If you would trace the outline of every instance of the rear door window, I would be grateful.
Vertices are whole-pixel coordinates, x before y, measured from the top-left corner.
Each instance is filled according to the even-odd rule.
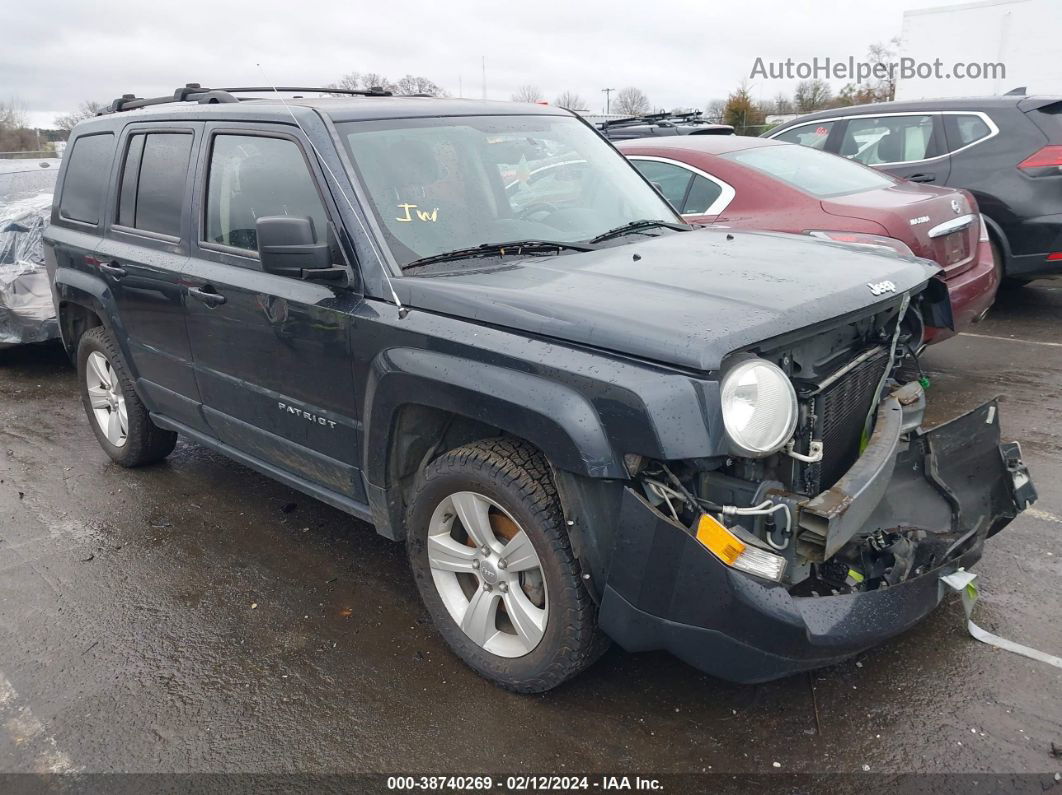
[[[705,214],[722,194],[722,186],[700,175],[695,175],[687,196],[682,212],[688,214]]]
[[[59,213],[61,218],[97,225],[100,220],[111,170],[114,148],[114,135],[110,133],[79,136],[75,141],[71,151],[67,156],[69,160],[63,186]]]
[[[314,180],[299,146],[292,139],[230,134],[219,134],[214,138],[209,167],[205,227],[205,242],[257,251],[256,219],[267,216],[307,217],[311,219],[318,242],[326,240],[327,216]]]
[[[161,132],[134,135],[130,137],[123,168],[119,198],[118,223],[124,226],[174,237],[180,236],[186,181],[194,135],[190,132]]]
[[[835,123],[831,121],[823,121],[795,127],[773,136],[774,139],[792,143],[796,143],[813,149],[824,150],[831,131]]]
[[[939,155],[935,120],[933,114],[913,114],[909,115],[853,118],[848,121],[839,154],[870,166],[923,160]]]
[[[631,161],[644,177],[656,186],[677,211],[682,212],[687,191],[694,175],[690,171],[673,164],[650,160],[636,159]]]

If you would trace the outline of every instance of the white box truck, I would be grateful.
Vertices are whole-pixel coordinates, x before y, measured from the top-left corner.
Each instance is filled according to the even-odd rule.
[[[901,36],[900,57],[916,64],[940,63],[940,70],[923,69],[920,75],[898,75],[896,100],[914,100],[926,98],[997,95],[1025,86],[1028,94],[1062,94],[1062,0],[985,0],[966,4],[905,11]]]

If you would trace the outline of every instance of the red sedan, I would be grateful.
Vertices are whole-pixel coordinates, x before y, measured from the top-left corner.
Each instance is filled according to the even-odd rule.
[[[982,317],[993,303],[1001,277],[986,230],[973,197],[965,191],[935,187],[905,181],[831,154],[775,140],[738,136],[686,136],[664,139],[640,139],[618,142],[617,146],[689,221],[812,235],[830,240],[887,249],[932,260],[941,265],[951,298],[956,329],[961,330]],[[935,343],[953,334],[948,330],[930,329],[925,341]]]

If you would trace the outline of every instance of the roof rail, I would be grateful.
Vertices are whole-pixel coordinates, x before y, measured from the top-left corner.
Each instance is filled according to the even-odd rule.
[[[152,98],[140,98],[132,94],[126,94],[116,99],[107,107],[95,115],[102,115],[151,106],[182,102],[196,102],[203,104],[233,103],[252,98],[240,98],[234,95],[243,93],[306,92],[366,96],[391,96],[392,92],[386,90],[381,87],[373,86],[366,90],[355,90],[332,87],[300,87],[278,86],[253,87],[207,88],[197,83],[188,83],[183,87],[176,89],[172,95]]]
[[[600,124],[601,128],[621,125],[638,124],[643,123],[643,118],[638,116],[634,116],[615,119],[608,119],[601,122]]]

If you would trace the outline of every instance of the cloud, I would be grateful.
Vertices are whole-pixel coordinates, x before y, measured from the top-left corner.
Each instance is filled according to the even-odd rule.
[[[389,3],[264,0],[251,4],[200,0],[166,3],[120,0],[103,5],[74,0],[51,0],[44,9],[26,4],[5,10],[4,45],[0,50],[0,89],[32,113],[73,108],[85,100],[108,101],[129,91],[141,96],[165,95],[189,81],[218,86],[275,83],[325,84],[350,71],[377,71],[396,79],[406,73],[427,76],[454,94],[481,95],[481,58],[486,57],[488,98],[507,99],[521,84],[536,84],[550,100],[566,89],[578,92],[596,109],[602,102],[601,88],[637,85],[657,107],[701,106],[728,93],[748,74],[757,55],[774,60],[861,56],[869,44],[899,35],[903,9],[925,5],[927,0],[900,0],[886,9],[841,0],[805,1],[766,0],[756,3],[707,3],[702,0],[672,0],[665,4],[556,0],[492,3],[452,0],[448,3],[411,0]],[[764,100],[793,87],[790,83],[762,81],[751,90]]]

